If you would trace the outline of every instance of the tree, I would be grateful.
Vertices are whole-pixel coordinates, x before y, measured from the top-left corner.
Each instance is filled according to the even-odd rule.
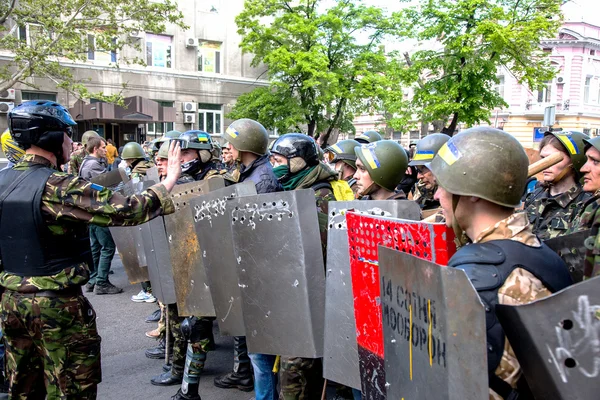
[[[336,1],[331,8],[324,10],[319,0],[284,1],[278,0],[247,0],[243,11],[236,19],[239,33],[242,37],[241,47],[245,52],[254,53],[253,65],[265,64],[268,68],[269,86],[257,89],[240,97],[228,117],[233,118],[255,118],[271,129],[276,128],[281,132],[302,131],[317,138],[324,146],[335,129],[351,132],[354,113],[369,109],[368,99],[384,92],[395,85],[386,74],[389,63],[381,41],[393,26],[393,21],[384,15],[381,9],[365,6],[353,0]]]
[[[33,86],[30,78],[35,76],[48,78],[55,82],[57,86],[73,93],[81,98],[87,98],[91,95],[85,87],[84,82],[75,79],[70,69],[60,63],[64,61],[75,63],[87,61],[88,50],[110,52],[119,52],[127,46],[140,47],[137,43],[128,40],[129,34],[136,32],[164,32],[166,23],[170,23],[185,27],[182,21],[183,16],[177,9],[177,5],[170,0],[157,1],[147,0],[5,0],[0,3],[0,49],[14,53],[12,60],[0,67],[0,91],[5,90],[17,83]],[[144,60],[138,57],[128,59],[121,57],[122,62],[144,64]],[[116,100],[119,96],[105,96],[100,93],[92,96],[106,100]],[[28,38],[19,37],[19,33],[28,30]]]
[[[404,27],[400,32],[404,37],[431,44],[432,48],[417,51],[410,55],[397,54],[398,63],[405,63],[404,81],[414,86],[413,112],[418,112],[420,120],[429,121],[438,120],[451,121],[442,131],[452,136],[460,122],[472,125],[484,121],[489,122],[490,110],[507,105],[493,87],[498,81],[498,68],[503,66],[521,82],[534,89],[542,86],[554,76],[555,72],[551,67],[549,57],[540,46],[541,39],[555,37],[562,20],[560,7],[564,0],[421,0],[419,5],[399,11],[396,15]]]

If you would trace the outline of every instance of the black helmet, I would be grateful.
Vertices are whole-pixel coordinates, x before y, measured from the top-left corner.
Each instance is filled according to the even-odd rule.
[[[379,132],[372,130],[363,133],[355,137],[355,140],[362,144],[372,143],[378,141],[382,140],[382,138]]]
[[[275,141],[271,150],[271,153],[279,154],[289,160],[295,157],[299,157],[303,159],[309,167],[319,163],[319,157],[318,146],[314,139],[304,134],[296,133],[289,133],[282,136]]]
[[[350,166],[356,170],[356,158],[355,147],[360,146],[360,143],[355,140],[349,139],[347,140],[343,140],[335,144],[328,147],[326,151],[331,153],[333,156],[330,161],[334,163],[338,161],[342,161]]]
[[[198,130],[193,130],[185,132],[178,137],[182,150],[188,149],[205,150],[209,150],[209,151],[213,149],[213,142],[211,136],[206,132]]]
[[[73,131],[73,127],[77,125],[66,108],[58,103],[50,101],[27,101],[14,108],[8,115],[8,121],[9,129],[13,138],[19,145],[22,149],[27,149],[32,145],[37,146],[54,154],[57,158],[58,163],[61,164],[65,162],[62,152],[62,147],[65,132],[71,138]]]

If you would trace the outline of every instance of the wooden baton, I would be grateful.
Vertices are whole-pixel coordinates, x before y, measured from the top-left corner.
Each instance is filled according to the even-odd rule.
[[[540,160],[534,163],[529,165],[528,170],[528,178],[533,176],[550,167],[562,161],[564,156],[563,152],[556,152],[551,155]]]

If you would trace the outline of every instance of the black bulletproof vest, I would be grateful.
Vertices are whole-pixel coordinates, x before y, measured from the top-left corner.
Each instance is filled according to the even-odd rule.
[[[545,244],[538,248],[529,246],[513,240],[496,240],[479,244],[472,244],[462,247],[451,259],[448,266],[464,270],[478,293],[485,307],[486,313],[487,344],[488,348],[488,375],[493,375],[499,364],[504,350],[505,340],[505,334],[495,314],[495,307],[498,302],[498,291],[512,272],[517,268],[521,268],[531,273],[542,282],[545,287],[552,293],[559,291],[573,283],[563,260]]]
[[[8,169],[0,172],[0,198],[6,193],[7,189],[24,174],[31,171],[20,183],[10,190],[7,196],[1,204],[0,225],[0,253],[3,265],[5,271],[18,276],[45,276],[54,275],[68,267],[85,262],[89,263],[91,256],[89,237],[87,225],[80,223],[60,223],[67,228],[67,234],[55,235],[46,227],[41,210],[41,199],[48,179],[54,170],[39,164],[33,164],[29,170],[23,171]]]

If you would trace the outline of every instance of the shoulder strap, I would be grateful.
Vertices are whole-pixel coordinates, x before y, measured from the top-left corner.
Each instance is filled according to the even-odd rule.
[[[326,188],[332,191],[333,193],[333,189],[330,183],[321,181],[316,183],[312,186],[311,187],[315,192],[320,189]]]

